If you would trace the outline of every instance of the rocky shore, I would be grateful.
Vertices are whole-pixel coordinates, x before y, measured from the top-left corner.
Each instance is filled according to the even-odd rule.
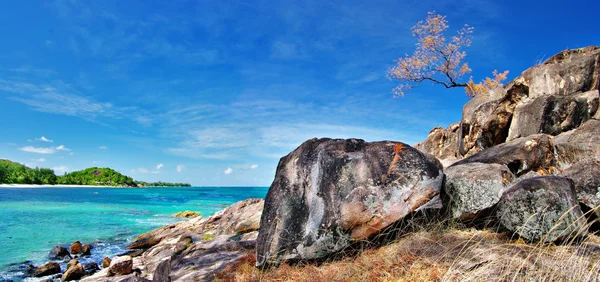
[[[462,120],[446,128],[434,128],[425,141],[414,146],[394,141],[368,142],[357,139],[310,139],[280,160],[274,180],[265,199],[250,199],[239,202],[208,218],[198,217],[163,227],[141,235],[129,246],[130,254],[113,258],[98,271],[80,281],[207,281],[249,253],[256,254],[256,267],[276,267],[285,262],[316,261],[338,256],[344,251],[364,243],[379,243],[389,237],[380,235],[402,230],[404,222],[426,217],[430,220],[452,222],[478,230],[490,230],[533,244],[576,244],[596,231],[593,224],[600,214],[597,210],[600,199],[600,46],[563,51],[525,72],[503,88],[494,89],[488,96],[476,97],[464,106]],[[600,245],[587,245],[581,256],[599,255]],[[600,264],[589,265],[589,280],[599,279]],[[466,272],[490,262],[483,260],[465,265]],[[87,267],[73,262],[74,273]],[[46,269],[57,269],[52,264]]]

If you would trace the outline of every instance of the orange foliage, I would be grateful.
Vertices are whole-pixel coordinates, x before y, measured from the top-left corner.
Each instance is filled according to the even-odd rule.
[[[457,31],[457,34],[451,37],[446,37],[445,32],[448,27],[446,17],[430,11],[425,21],[419,21],[412,29],[413,36],[418,38],[417,46],[413,54],[398,59],[395,66],[388,70],[388,77],[402,82],[393,90],[394,96],[401,96],[422,82],[428,81],[445,86],[446,88],[465,87],[467,94],[471,97],[478,94],[485,93],[494,87],[501,86],[500,82],[506,79],[507,71],[499,75],[496,71],[493,79],[487,78],[480,83],[476,84],[470,79],[467,83],[459,81],[463,76],[472,71],[464,60],[466,53],[461,48],[469,47],[472,42],[472,35],[474,28],[467,25]]]

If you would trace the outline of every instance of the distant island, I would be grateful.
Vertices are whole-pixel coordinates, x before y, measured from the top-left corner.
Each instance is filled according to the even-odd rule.
[[[93,167],[78,171],[67,173],[61,176],[57,176],[52,169],[46,168],[31,168],[19,163],[13,162],[9,160],[0,159],[0,184],[27,184],[44,185],[79,185],[102,186],[137,187],[190,187],[190,183],[184,183],[152,182],[136,181],[131,177],[122,174],[110,168],[103,168]]]

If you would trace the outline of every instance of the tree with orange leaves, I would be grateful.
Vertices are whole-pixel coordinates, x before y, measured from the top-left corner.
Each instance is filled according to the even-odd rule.
[[[472,77],[466,82],[461,80],[465,74],[472,72],[467,63],[463,61],[467,54],[462,49],[470,46],[472,42],[473,27],[466,25],[458,31],[456,35],[449,38],[444,34],[448,26],[446,17],[430,11],[425,21],[419,21],[412,29],[413,36],[418,38],[417,46],[412,56],[406,55],[396,61],[396,65],[388,70],[388,77],[402,82],[393,90],[394,96],[402,96],[420,83],[427,81],[445,86],[447,88],[463,87],[470,97],[486,93],[493,88],[502,86],[501,82],[506,79],[508,71],[501,73],[493,72],[494,77],[485,79],[479,83],[474,83]]]

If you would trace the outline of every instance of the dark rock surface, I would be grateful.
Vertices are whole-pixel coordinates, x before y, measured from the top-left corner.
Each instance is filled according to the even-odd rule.
[[[552,242],[586,235],[586,222],[577,200],[573,181],[567,178],[554,176],[545,176],[526,179],[517,183],[505,192],[498,204],[496,213],[501,225],[507,229],[530,241],[537,241]]]
[[[61,260],[65,258],[66,257],[72,258],[71,254],[68,252],[70,251],[65,248],[60,246],[55,246],[50,252],[48,256],[48,258],[53,259]]]
[[[557,154],[558,167],[565,170],[574,164],[584,160],[600,160],[600,120],[591,119],[576,129],[560,134],[553,139]]]
[[[49,262],[44,265],[39,267],[37,267],[33,268],[28,271],[29,276],[36,277],[41,277],[59,273],[61,272],[61,269],[59,264],[55,262]]]
[[[266,197],[257,242],[257,264],[274,263],[288,259],[310,259],[321,258],[336,252],[348,246],[351,242],[365,239],[406,216],[439,194],[443,180],[442,165],[432,156],[421,152],[403,143],[386,141],[369,143],[356,139],[325,139],[309,139],[292,152],[280,160],[274,181]]]
[[[503,164],[508,167],[514,175],[518,177],[531,171],[541,172],[545,175],[550,174],[556,165],[554,154],[554,148],[552,140],[550,136],[543,134],[537,134],[526,137],[518,138],[509,142],[492,147],[457,162],[453,166],[474,162]]]
[[[500,199],[503,193],[515,179],[514,175],[510,171],[506,166],[499,164],[490,164],[476,162],[472,163],[466,163],[459,165],[452,166],[445,170],[446,178],[444,186],[444,191],[448,198],[449,209],[452,217],[460,219],[470,219],[474,218],[481,212],[494,206]]]

